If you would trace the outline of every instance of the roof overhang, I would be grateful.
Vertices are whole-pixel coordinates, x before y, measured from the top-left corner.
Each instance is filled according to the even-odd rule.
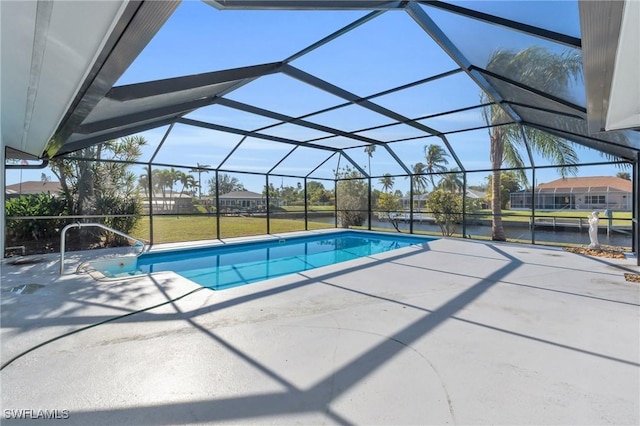
[[[107,92],[172,13],[180,1],[142,1],[114,0],[108,1],[74,2],[59,1],[43,2],[0,2],[0,10],[2,47],[0,75],[1,85],[1,120],[2,144],[10,154],[35,157],[52,156],[73,131]],[[50,143],[55,134],[56,140]]]
[[[584,68],[587,97],[588,125],[590,133],[626,129],[640,129],[640,79],[637,74],[640,69],[640,49],[637,44],[640,39],[640,2],[632,0],[622,1],[583,1],[579,3],[582,34]]]

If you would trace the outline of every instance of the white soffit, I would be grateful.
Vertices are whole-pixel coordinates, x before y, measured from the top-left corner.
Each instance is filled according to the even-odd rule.
[[[633,129],[632,128],[640,129],[640,0],[627,0],[624,5],[624,9],[614,67],[610,98],[606,118],[605,130]]]
[[[0,78],[2,145],[39,157],[42,153],[67,111],[128,2],[111,0],[105,1],[0,1],[0,36],[2,44]]]

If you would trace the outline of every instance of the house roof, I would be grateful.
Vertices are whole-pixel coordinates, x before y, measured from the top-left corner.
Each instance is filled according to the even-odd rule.
[[[261,194],[250,191],[233,191],[228,193],[219,195],[219,199],[262,199],[265,197]]]
[[[24,182],[10,185],[6,185],[5,190],[5,194],[26,194],[24,195],[43,193],[49,192],[55,194],[61,192],[61,186],[59,182],[26,181]]]
[[[160,192],[154,192],[153,195],[153,199],[164,199],[162,198],[171,199],[182,198],[189,199],[193,198],[193,196],[188,194],[181,194],[180,192],[172,191],[174,192],[169,191],[164,194],[164,195]],[[140,195],[147,195],[143,192],[139,192]]]
[[[430,193],[424,193],[422,194],[414,194],[413,199],[415,201],[426,201],[428,198]],[[402,198],[401,196],[401,200],[409,201],[411,197],[407,196],[403,196]]]
[[[471,198],[478,199],[483,199],[487,197],[487,193],[486,192],[469,189],[467,189],[466,195]]]
[[[558,179],[548,183],[544,183],[537,186],[537,190],[575,189],[578,188],[607,188],[630,192],[632,191],[632,181],[612,176],[594,176],[592,177],[584,177],[564,178]]]

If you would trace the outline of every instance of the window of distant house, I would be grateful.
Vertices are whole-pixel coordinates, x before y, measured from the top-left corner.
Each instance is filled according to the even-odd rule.
[[[585,202],[589,204],[604,204],[606,203],[605,196],[603,195],[587,195],[585,198]]]

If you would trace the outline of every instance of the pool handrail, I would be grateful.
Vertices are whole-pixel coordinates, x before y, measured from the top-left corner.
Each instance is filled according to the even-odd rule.
[[[79,228],[88,227],[96,227],[107,230],[118,235],[123,237],[137,242],[141,244],[142,246],[140,253],[138,255],[144,252],[146,245],[146,243],[142,240],[131,236],[115,229],[107,226],[100,223],[84,223],[76,222],[65,226],[61,232],[60,255],[60,276],[64,275],[64,257],[66,246],[66,232],[70,229],[75,227]]]

